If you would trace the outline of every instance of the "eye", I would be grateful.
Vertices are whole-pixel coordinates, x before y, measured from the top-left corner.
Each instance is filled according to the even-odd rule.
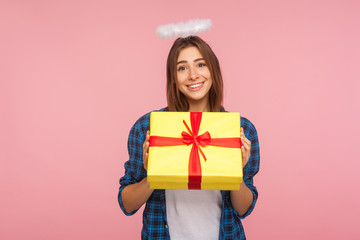
[[[178,71],[184,71],[186,68],[184,66],[180,66],[179,68],[178,66]]]
[[[198,66],[201,67],[205,67],[207,65],[204,63],[199,63]]]

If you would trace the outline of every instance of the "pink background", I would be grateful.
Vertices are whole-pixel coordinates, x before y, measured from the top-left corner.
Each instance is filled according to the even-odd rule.
[[[237,111],[251,120],[258,129],[261,151],[261,170],[255,179],[260,195],[255,211],[244,222],[248,239],[360,239],[359,222],[359,151],[360,30],[360,1],[333,0],[215,1],[125,1],[11,1],[1,0],[0,5],[0,92],[1,120],[0,129],[0,239],[140,239],[141,213],[127,218],[120,210],[117,202],[118,180],[124,173],[123,165],[127,158],[127,137],[132,124],[144,113],[165,106],[165,60],[173,40],[160,40],[155,33],[157,25],[197,18],[211,18],[213,23],[212,31],[199,35],[210,43],[220,60],[225,81],[225,108],[230,111]]]

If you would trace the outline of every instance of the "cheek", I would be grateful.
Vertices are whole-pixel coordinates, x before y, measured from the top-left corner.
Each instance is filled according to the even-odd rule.
[[[209,71],[207,71],[204,75],[204,76],[212,85],[213,80],[211,75]]]
[[[179,84],[184,83],[186,80],[186,78],[183,73],[178,73],[177,76],[176,82]]]
[[[209,69],[208,68],[204,68],[198,73],[200,74],[206,78],[209,79],[211,78],[211,74]]]
[[[175,87],[178,91],[181,91],[183,85],[181,81],[182,80],[178,78],[180,77],[177,77],[174,83]]]
[[[209,68],[207,71],[207,75],[209,79],[213,79],[212,78]]]

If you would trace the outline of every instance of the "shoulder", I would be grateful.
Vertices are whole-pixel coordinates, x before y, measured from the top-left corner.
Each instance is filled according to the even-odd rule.
[[[256,131],[256,129],[254,125],[250,120],[243,116],[240,116],[241,121],[241,125],[244,129],[245,131],[245,128],[251,130]]]
[[[256,133],[256,129],[253,123],[248,119],[240,114],[240,118],[241,126],[244,130],[245,132],[249,132],[257,134]],[[221,111],[222,112],[227,112],[222,106]]]
[[[137,120],[134,124],[131,131],[136,131],[145,132],[149,129],[150,123],[150,116],[151,112],[158,111],[167,111],[167,108],[161,108],[163,109],[155,110],[151,111],[143,115],[139,118]]]
[[[244,130],[245,135],[248,139],[252,141],[255,140],[257,141],[258,135],[257,136],[257,131],[254,125],[250,120],[245,117],[241,116],[240,118],[241,126]]]

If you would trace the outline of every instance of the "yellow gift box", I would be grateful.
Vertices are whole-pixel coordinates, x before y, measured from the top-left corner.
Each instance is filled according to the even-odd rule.
[[[148,161],[148,168],[147,179],[152,189],[201,189],[224,190],[239,190],[242,179],[242,164],[240,130],[240,113],[220,112],[152,112],[150,116],[150,143]]]

